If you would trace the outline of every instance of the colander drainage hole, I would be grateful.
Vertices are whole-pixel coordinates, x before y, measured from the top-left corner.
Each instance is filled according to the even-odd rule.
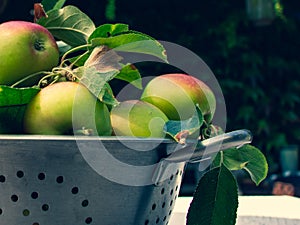
[[[47,204],[43,204],[42,207],[43,212],[44,211],[48,211],[49,209],[49,205]]]
[[[36,222],[31,225],[38,225],[40,224]]]
[[[73,195],[74,193],[74,195],[77,194],[78,194],[79,190],[79,188],[77,187],[73,187],[71,191]]]
[[[20,178],[24,177],[24,172],[20,170],[18,171],[17,171],[16,175],[19,179]]]
[[[156,205],[155,202],[152,206],[152,210],[155,210],[156,209]]]
[[[60,184],[64,182],[64,177],[63,176],[59,176],[56,178],[56,182]]]
[[[0,214],[1,216],[3,212],[1,208],[0,209]]]
[[[23,212],[23,216],[29,216],[30,214],[30,210],[26,209],[24,209]]]
[[[157,218],[156,220],[156,224],[158,224],[160,220],[160,218]]]
[[[18,196],[17,195],[13,195],[12,194],[11,199],[13,202],[17,202],[18,200]]]
[[[87,217],[85,221],[86,224],[91,224],[92,222],[92,218],[91,217]]]
[[[5,182],[6,178],[4,175],[0,175],[0,182],[3,183]]]
[[[82,207],[87,207],[89,203],[89,201],[87,200],[83,200],[82,203]]]
[[[36,192],[32,192],[31,195],[32,199],[37,199],[39,194]]]
[[[174,175],[171,175],[170,177],[170,181],[172,181],[174,177]]]
[[[45,173],[42,172],[38,174],[38,179],[41,180],[45,180],[46,176]]]

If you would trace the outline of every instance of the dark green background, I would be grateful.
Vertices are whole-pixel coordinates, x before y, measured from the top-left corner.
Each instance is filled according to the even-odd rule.
[[[284,146],[291,144],[300,144],[300,133],[299,107],[300,99],[300,58],[299,54],[300,46],[299,36],[300,32],[300,2],[296,0],[280,0],[284,10],[282,15],[274,20],[272,25],[257,27],[247,18],[245,0],[227,0],[223,1],[211,0],[207,1],[201,0],[167,1],[158,0],[146,1],[135,0],[127,1],[115,0],[115,19],[110,20],[105,16],[107,1],[97,0],[74,1],[70,0],[65,3],[77,6],[92,18],[96,25],[119,22],[126,23],[133,29],[150,35],[157,39],[176,43],[191,50],[203,59],[213,71],[221,86],[225,97],[228,114],[227,130],[233,130],[243,128],[251,130],[254,135],[253,144],[260,148],[268,157],[271,172],[278,170],[278,151]],[[1,22],[8,20],[34,20],[30,14],[34,1],[24,1],[10,0],[5,10],[0,16]],[[152,75],[157,75],[162,72],[167,72],[171,68],[142,66],[141,70],[143,74]]]

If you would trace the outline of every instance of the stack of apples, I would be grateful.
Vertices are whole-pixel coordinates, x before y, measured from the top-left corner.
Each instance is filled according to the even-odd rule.
[[[33,134],[48,134],[57,135],[70,134],[82,129],[92,130],[92,134],[103,136],[112,136],[161,137],[165,137],[164,126],[168,120],[186,120],[195,114],[197,104],[207,124],[211,122],[216,108],[216,100],[213,91],[202,81],[188,74],[171,73],[157,76],[146,85],[139,99],[126,100],[113,107],[108,106],[91,93],[87,87],[77,81],[59,81],[42,88],[26,107],[24,118],[24,133]],[[0,84],[9,86],[31,74],[41,71],[50,70],[58,65],[60,56],[56,40],[46,28],[38,24],[24,21],[9,21],[0,25],[0,69]],[[26,85],[32,85],[36,80],[29,80]]]

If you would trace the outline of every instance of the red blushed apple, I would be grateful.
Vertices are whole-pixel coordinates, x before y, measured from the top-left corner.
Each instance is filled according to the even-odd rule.
[[[183,120],[187,119],[191,117],[195,114],[196,110],[195,104],[198,104],[206,122],[211,122],[216,108],[216,101],[215,96],[211,89],[203,82],[195,77],[185,74],[163,74],[165,75],[158,76],[152,79],[146,86],[142,94],[141,99],[146,102],[153,104],[164,112],[170,120]]]
[[[55,40],[51,33],[47,29],[40,25],[31,22],[21,21],[8,21],[0,24],[0,85],[11,85],[29,75],[37,72],[50,70],[58,64],[59,60],[59,51]]]
[[[112,130],[110,120],[110,114],[106,105],[98,100],[86,87],[79,83],[66,81],[67,82],[61,82],[55,83],[44,88],[35,96],[27,106],[24,116],[24,127],[25,133],[36,134],[49,134],[56,135],[71,134],[75,131],[82,130],[82,129],[91,130],[94,135],[108,136],[111,135]]]
[[[165,135],[164,128],[165,124],[168,120],[165,114],[159,109],[153,105],[139,100],[128,100],[122,102],[111,110],[111,121],[114,133],[117,136],[124,136],[147,137],[154,137],[163,138]]]

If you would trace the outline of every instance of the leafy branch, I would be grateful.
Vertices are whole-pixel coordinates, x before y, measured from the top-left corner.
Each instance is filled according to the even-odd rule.
[[[26,79],[42,74],[44,75],[37,85],[39,87],[23,88],[15,88],[25,80],[20,81],[12,87],[0,86],[0,114],[1,118],[9,117],[7,121],[14,121],[13,126],[21,130],[21,120],[24,107],[37,94],[44,84],[48,85],[63,78],[70,80],[80,80],[94,95],[107,104],[114,105],[118,103],[109,84],[112,79],[120,79],[132,83],[138,88],[142,88],[140,71],[129,61],[122,57],[121,53],[147,54],[158,58],[167,63],[167,54],[165,48],[155,39],[145,34],[129,29],[128,25],[120,23],[116,24],[104,24],[97,27],[89,17],[74,6],[63,6],[65,1],[43,0],[47,16],[38,19],[37,23],[47,28],[59,42],[59,49],[62,57],[59,65],[51,70],[30,75]],[[237,149],[231,149],[219,152],[214,159],[212,166],[199,182],[188,215],[188,225],[203,224],[219,225],[223,224],[234,225],[236,218],[236,210],[238,205],[237,186],[231,171],[243,169],[247,171],[252,179],[257,185],[266,177],[268,166],[264,156],[255,146],[247,145]],[[167,125],[166,132],[178,142],[184,141],[185,135],[189,135],[200,129],[204,123],[200,113],[194,117],[179,124],[171,120]],[[6,129],[7,124],[2,120],[0,126],[0,131],[4,133],[11,131]],[[179,129],[183,124],[186,128],[184,133]]]
[[[213,161],[210,169],[203,175],[198,184],[191,203],[187,216],[187,225],[208,225],[206,224],[215,225],[235,225],[236,222],[238,203],[237,181],[231,171],[244,169],[248,172],[253,182],[257,185],[266,178],[268,170],[268,165],[265,157],[259,149],[251,145],[247,144],[239,148],[233,148],[218,152]]]

